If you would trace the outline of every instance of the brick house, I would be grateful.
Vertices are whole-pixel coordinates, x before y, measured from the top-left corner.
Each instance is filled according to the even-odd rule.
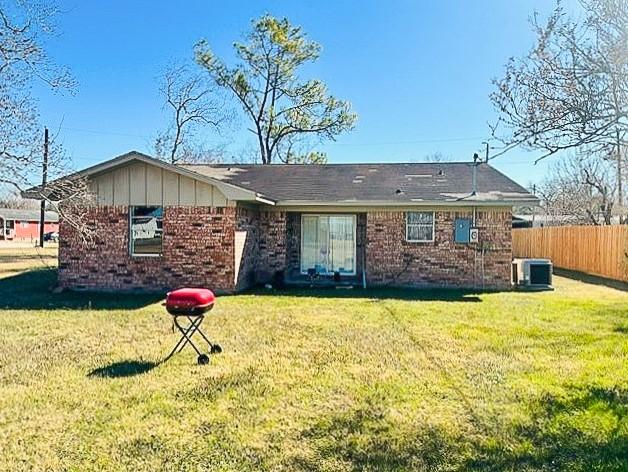
[[[97,203],[89,208],[89,220],[99,237],[93,245],[85,246],[74,229],[62,219],[60,229],[59,282],[63,287],[102,290],[168,289],[181,286],[203,286],[229,293],[260,283],[323,283],[383,286],[510,288],[512,205],[537,203],[532,194],[487,164],[455,163],[294,165],[171,165],[136,152],[131,152],[78,173],[87,178]]]
[[[0,208],[0,240],[17,241],[33,241],[39,239],[40,214],[40,210]],[[58,217],[57,213],[50,211],[46,211],[44,219],[44,233],[57,232],[59,228]]]

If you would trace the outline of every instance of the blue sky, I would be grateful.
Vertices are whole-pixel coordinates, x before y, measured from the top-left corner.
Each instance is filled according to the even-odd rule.
[[[79,169],[133,149],[151,153],[153,136],[167,123],[158,91],[158,75],[173,60],[191,59],[193,44],[205,37],[218,54],[231,62],[231,44],[249,27],[251,19],[265,13],[287,17],[324,46],[320,60],[307,70],[307,77],[325,80],[334,96],[351,101],[360,118],[355,130],[320,148],[328,153],[330,162],[385,162],[418,161],[438,151],[457,160],[470,160],[473,152],[480,150],[489,133],[487,123],[497,118],[488,98],[492,78],[501,76],[507,58],[524,54],[534,42],[528,19],[535,10],[546,16],[554,4],[548,0],[472,1],[315,1],[219,2],[113,1],[99,2],[71,0],[60,2],[59,34],[48,41],[47,47],[54,60],[69,67],[80,84],[75,95],[53,95],[37,86],[42,120],[61,141]],[[547,164],[533,166],[534,154],[518,149],[493,161],[493,165],[523,184],[542,179]],[[247,145],[247,136],[234,130],[222,137],[208,136],[209,140],[233,142],[229,149],[236,153]]]

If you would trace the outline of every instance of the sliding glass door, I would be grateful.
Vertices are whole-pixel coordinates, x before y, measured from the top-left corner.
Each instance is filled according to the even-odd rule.
[[[356,215],[309,215],[303,214],[301,225],[301,273],[306,274],[310,268],[321,274],[332,274],[336,272],[345,275],[355,275],[356,247],[355,243],[356,229]]]

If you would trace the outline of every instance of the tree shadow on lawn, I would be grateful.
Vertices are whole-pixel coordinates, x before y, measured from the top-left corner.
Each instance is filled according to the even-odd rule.
[[[164,298],[164,294],[152,293],[119,293],[81,292],[65,291],[61,293],[53,293],[49,290],[57,282],[57,271],[50,269],[37,269],[23,272],[17,275],[0,278],[0,309],[39,310],[90,309],[94,310],[137,309],[155,303]]]
[[[320,462],[344,463],[353,471],[368,470],[386,471],[407,470],[455,470],[500,471],[532,470],[623,471],[628,470],[628,391],[619,389],[591,387],[569,390],[565,396],[557,397],[547,394],[530,403],[530,418],[525,427],[505,424],[475,425],[476,432],[471,434],[444,427],[427,426],[420,431],[404,431],[389,422],[381,405],[369,401],[354,409],[321,419],[318,424],[302,432],[300,439],[312,444],[317,453],[313,456],[297,456],[290,459],[292,470],[324,470],[328,465]]]
[[[111,378],[129,377],[146,373],[158,366],[160,362],[145,361],[139,360],[124,360],[126,361],[115,362],[105,366],[94,369],[88,375],[88,377]]]
[[[398,288],[378,288],[370,289],[356,288],[350,289],[346,288],[338,289],[333,287],[325,288],[318,287],[308,288],[295,288],[286,287],[272,290],[257,288],[244,293],[249,294],[271,296],[305,297],[322,298],[342,298],[349,299],[353,298],[370,299],[416,301],[468,302],[482,302],[480,295],[487,293],[498,293],[493,291],[488,291],[457,289],[436,289]]]

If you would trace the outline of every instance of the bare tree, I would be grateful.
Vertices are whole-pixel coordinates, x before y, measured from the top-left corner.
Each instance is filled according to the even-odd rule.
[[[536,15],[532,22],[537,38],[535,46],[526,57],[509,60],[503,79],[494,81],[496,89],[490,97],[500,116],[499,121],[492,128],[493,136],[504,144],[501,154],[517,146],[542,151],[540,159],[571,149],[615,161],[616,209],[624,215],[623,172],[628,134],[628,3],[624,0],[583,0],[584,20],[574,20],[566,15],[559,2],[546,23],[540,23]]]
[[[608,225],[612,223],[612,219],[616,187],[616,182],[611,171],[613,166],[607,161],[580,155],[573,155],[554,164],[550,169],[549,175],[537,188],[537,194],[540,198],[543,212],[548,215],[558,220],[565,220],[578,224]]]
[[[164,99],[164,107],[172,114],[171,121],[166,130],[160,133],[155,141],[155,152],[157,157],[173,164],[212,161],[221,160],[222,151],[220,147],[210,147],[198,136],[201,131],[210,128],[216,130],[229,119],[229,114],[225,108],[224,101],[220,99],[212,83],[201,74],[191,72],[188,66],[183,65],[169,67],[163,75],[160,91]]]
[[[43,83],[53,90],[72,92],[77,84],[66,68],[59,66],[50,60],[43,45],[44,39],[56,33],[55,20],[58,13],[58,6],[52,1],[41,2],[33,1],[7,2],[0,0],[0,182],[22,193],[25,189],[32,188],[25,194],[30,198],[46,201],[49,205],[58,209],[68,222],[88,232],[77,208],[83,204],[89,195],[87,184],[79,178],[67,179],[44,189],[36,186],[39,180],[43,147],[43,128],[40,124],[35,98],[31,94],[32,86],[37,82]],[[64,175],[71,171],[71,163],[54,138],[50,146],[48,172],[51,179]]]
[[[11,186],[22,188],[30,184],[30,179],[34,169],[40,165],[43,135],[38,120],[38,115],[35,101],[31,95],[31,87],[35,80],[43,81],[53,89],[72,89],[74,82],[66,69],[58,67],[49,60],[42,46],[43,38],[54,33],[54,18],[57,12],[55,5],[51,3],[1,2],[0,7],[0,181]]]
[[[424,163],[425,162],[434,163],[451,162],[452,160],[451,156],[447,156],[442,153],[443,152],[438,151],[427,155],[423,158]]]
[[[39,209],[39,203],[33,200],[29,199],[22,198],[19,192],[17,192],[14,190],[10,190],[0,197],[0,207],[5,208],[19,209],[28,210],[35,210]]]
[[[300,27],[293,26],[287,19],[279,19],[266,15],[254,21],[244,43],[234,43],[234,49],[241,63],[231,69],[218,59],[205,41],[201,41],[195,46],[196,61],[206,69],[217,84],[230,92],[239,102],[252,126],[248,129],[256,136],[262,164],[272,164],[279,155],[287,162],[295,160],[294,156],[289,158],[289,147],[294,153],[295,147],[287,143],[303,139],[334,140],[337,135],[353,128],[357,118],[349,103],[338,99],[328,94],[325,84],[319,80],[300,81],[298,75],[299,68],[319,58],[320,46],[307,38]],[[304,161],[308,158],[302,156],[297,160]]]

